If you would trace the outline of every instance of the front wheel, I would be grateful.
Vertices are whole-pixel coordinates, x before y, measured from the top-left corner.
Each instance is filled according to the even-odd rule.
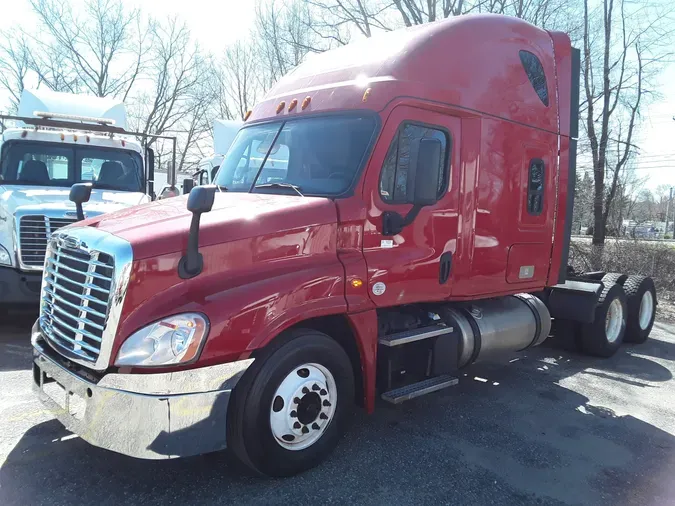
[[[344,431],[346,420],[354,403],[354,379],[350,360],[341,346],[327,335],[313,329],[295,330],[281,337],[280,341],[258,357],[236,386],[228,410],[227,442],[229,448],[237,459],[252,470],[272,476],[290,476],[315,466],[333,450]]]

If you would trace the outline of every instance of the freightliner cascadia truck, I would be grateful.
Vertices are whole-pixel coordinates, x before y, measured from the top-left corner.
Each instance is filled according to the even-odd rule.
[[[42,273],[47,245],[52,233],[64,226],[79,221],[76,204],[68,200],[73,183],[88,182],[91,186],[83,211],[83,216],[90,217],[153,200],[154,152],[138,139],[164,138],[175,143],[175,138],[136,133],[127,131],[125,105],[119,100],[55,92],[48,90],[23,90],[17,116],[0,115],[0,310],[26,304],[37,306],[40,296]],[[170,167],[169,181],[176,182]]]
[[[35,391],[66,427],[92,444],[134,457],[153,459],[188,456],[228,448],[242,465],[265,475],[292,475],[316,465],[335,448],[356,403],[372,413],[378,398],[394,404],[456,384],[459,371],[477,361],[535,346],[547,339],[553,323],[572,327],[582,352],[602,357],[611,356],[624,341],[644,342],[653,325],[656,296],[651,278],[599,272],[580,274],[567,267],[573,202],[580,56],[564,33],[546,31],[515,18],[478,14],[381,35],[313,57],[284,77],[248,115],[211,185],[193,187],[191,194],[107,214],[61,229],[51,236],[46,258],[54,269],[43,277],[41,313],[32,331]]]

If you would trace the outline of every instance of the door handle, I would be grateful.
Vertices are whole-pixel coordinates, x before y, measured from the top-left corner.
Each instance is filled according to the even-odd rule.
[[[442,284],[446,283],[448,280],[450,275],[452,264],[452,252],[446,252],[441,255],[440,260],[439,283]]]

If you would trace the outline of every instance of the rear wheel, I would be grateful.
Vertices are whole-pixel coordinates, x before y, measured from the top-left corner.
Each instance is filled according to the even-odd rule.
[[[623,341],[626,329],[626,296],[621,286],[617,284],[606,284],[599,298],[595,313],[594,323],[581,324],[580,343],[582,351],[588,354],[601,357],[611,357],[619,348]]]
[[[602,277],[602,281],[605,286],[613,284],[618,284],[623,286],[625,282],[628,277],[626,274],[616,273],[607,273]]]
[[[272,476],[287,476],[296,474],[317,465],[333,450],[344,431],[346,421],[354,400],[353,373],[350,360],[341,346],[327,335],[317,331],[308,329],[293,331],[282,337],[279,342],[256,359],[234,390],[228,411],[228,447],[239,461],[255,471]]]
[[[633,275],[628,277],[624,285],[624,289],[627,297],[627,325],[625,341],[633,343],[644,343],[647,339],[651,331],[655,319],[657,299],[655,287],[652,278],[638,275]]]

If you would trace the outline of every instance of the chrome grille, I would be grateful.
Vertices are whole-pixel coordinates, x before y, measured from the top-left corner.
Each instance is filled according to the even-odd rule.
[[[55,218],[43,215],[27,215],[20,218],[19,227],[19,241],[21,257],[21,261],[24,266],[42,267],[44,263],[47,244],[53,232],[65,226],[76,222],[76,218]]]
[[[112,255],[89,249],[80,245],[78,241],[64,234],[59,234],[50,240],[44,268],[40,320],[40,326],[46,337],[66,355],[72,355],[88,362],[95,363],[100,353],[108,313],[110,297],[114,278],[114,259]]]

